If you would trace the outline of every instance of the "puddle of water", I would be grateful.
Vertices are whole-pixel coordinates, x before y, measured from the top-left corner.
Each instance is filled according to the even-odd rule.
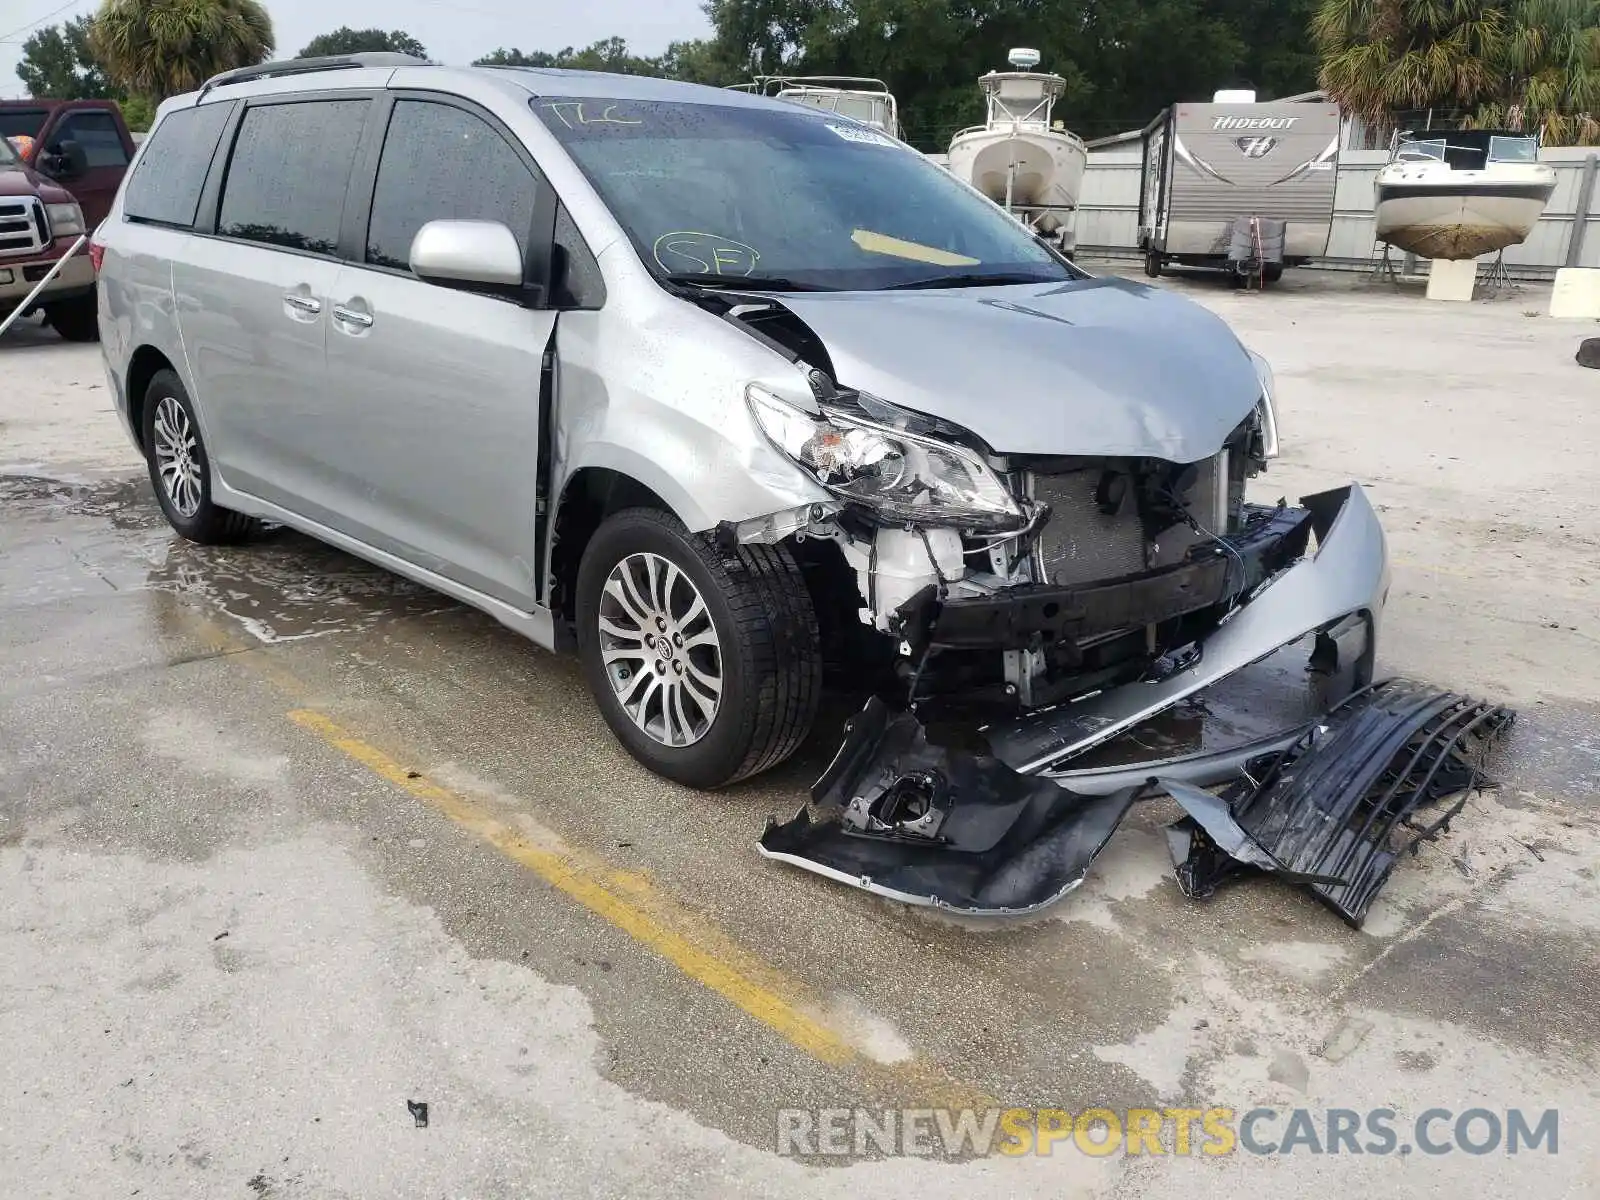
[[[164,517],[151,495],[148,482],[141,478],[91,482],[22,475],[0,476],[0,506],[13,513],[48,518],[80,516],[108,520],[116,529],[127,530],[167,529]]]
[[[207,547],[188,542],[171,531],[144,478],[83,482],[32,476],[0,476],[0,510],[35,522],[63,552],[74,568],[94,574],[121,590],[151,590],[168,593],[234,620],[258,641],[271,643],[366,631],[383,622],[431,614],[459,607],[455,602],[430,589],[291,531],[274,527],[241,546]],[[35,573],[51,571],[51,564],[34,556]]]
[[[439,593],[297,534],[281,530],[262,541],[238,547],[202,547],[174,539],[162,564],[149,574],[149,586],[195,601],[235,620],[259,641],[271,643],[366,631],[380,622],[427,615],[461,607]]]

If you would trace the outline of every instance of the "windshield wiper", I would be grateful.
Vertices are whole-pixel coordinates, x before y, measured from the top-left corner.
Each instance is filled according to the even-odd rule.
[[[663,277],[666,281],[676,284],[714,287],[724,290],[810,291],[832,291],[836,289],[823,285],[774,276],[747,276],[725,275],[709,273],[669,273]]]
[[[878,290],[910,290],[973,287],[1062,282],[1056,279],[1031,273],[1011,272],[990,273],[953,273],[888,285]]]

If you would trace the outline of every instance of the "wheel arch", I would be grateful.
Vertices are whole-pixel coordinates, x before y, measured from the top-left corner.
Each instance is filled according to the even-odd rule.
[[[126,404],[130,426],[141,451],[147,449],[144,444],[144,409],[148,388],[155,375],[164,369],[177,373],[177,369],[162,351],[150,344],[140,346],[130,358],[126,379]]]
[[[556,620],[556,641],[567,650],[576,646],[572,625],[576,615],[576,588],[579,565],[592,537],[607,517],[626,508],[647,507],[673,514],[689,526],[686,516],[657,490],[633,475],[610,466],[588,465],[578,468],[564,481],[552,520],[550,608]]]

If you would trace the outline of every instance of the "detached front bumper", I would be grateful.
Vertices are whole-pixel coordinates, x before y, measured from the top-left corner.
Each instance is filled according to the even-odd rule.
[[[1148,782],[1215,783],[1238,775],[1249,760],[1294,741],[1303,727],[1245,748],[1106,770],[1073,772],[1068,761],[1306,635],[1318,635],[1313,666],[1349,672],[1347,692],[1369,680],[1379,623],[1389,587],[1386,539],[1363,489],[1355,484],[1301,500],[1317,549],[1289,565],[1238,554],[1223,571],[1266,572],[1247,587],[1243,602],[1199,643],[1180,668],[1156,683],[1132,683],[986,730],[995,758],[931,745],[914,715],[892,716],[877,698],[849,724],[838,756],[812,790],[814,810],[768,826],[758,845],[762,854],[898,900],[982,914],[1026,913],[1055,901],[1074,888]],[[1171,607],[1194,599],[1145,577],[1136,583],[1077,590],[1067,621],[1122,620],[1140,604]],[[979,610],[979,619],[953,625],[975,640],[1029,635],[1042,619],[1059,623],[1063,611],[1044,614],[1053,598]],[[1183,577],[1203,596],[1234,583],[1207,565]],[[1298,527],[1269,541],[1275,546],[1307,544]],[[953,637],[942,615],[936,637]]]

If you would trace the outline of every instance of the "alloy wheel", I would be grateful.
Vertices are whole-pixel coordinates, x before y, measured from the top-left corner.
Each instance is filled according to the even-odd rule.
[[[599,644],[606,675],[624,712],[649,738],[667,747],[687,747],[704,737],[716,719],[723,693],[722,650],[705,601],[687,573],[660,554],[641,552],[628,555],[612,568],[603,586],[598,615]]]
[[[159,476],[169,501],[177,512],[185,518],[193,517],[200,508],[202,492],[197,439],[189,416],[177,399],[167,396],[159,401],[154,420],[154,452]]]

